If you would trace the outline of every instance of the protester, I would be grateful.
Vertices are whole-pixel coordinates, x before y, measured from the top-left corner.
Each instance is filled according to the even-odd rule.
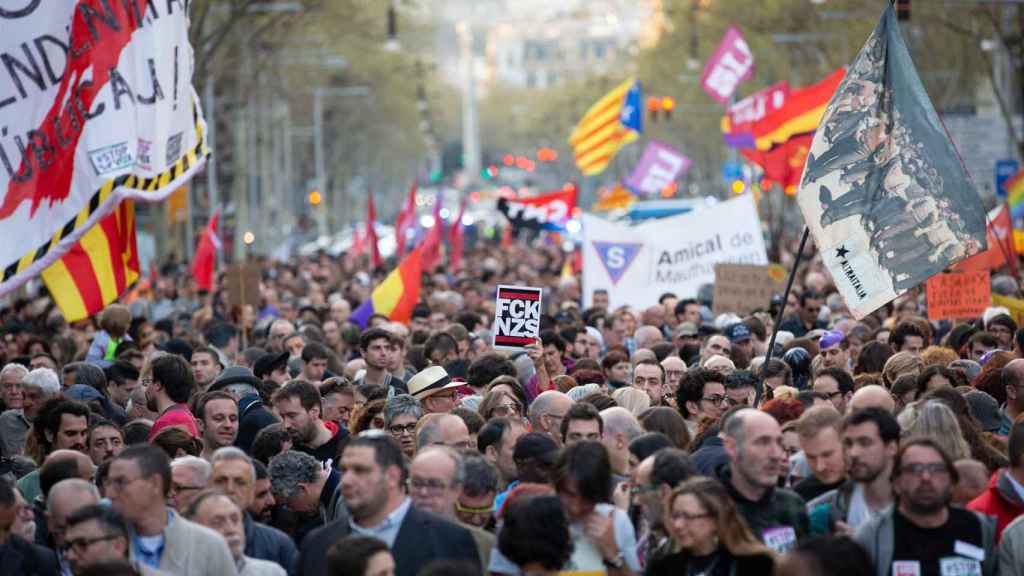
[[[247,543],[242,521],[243,511],[232,499],[215,491],[206,491],[199,494],[189,505],[184,515],[197,524],[214,530],[223,537],[231,553],[239,576],[285,576],[286,572],[280,565],[273,562],[249,557],[243,553]]]

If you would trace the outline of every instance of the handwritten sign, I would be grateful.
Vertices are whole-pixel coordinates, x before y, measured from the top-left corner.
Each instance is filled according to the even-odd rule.
[[[784,285],[777,279],[779,275],[772,267],[778,265],[756,265],[719,263],[714,266],[715,278],[713,300],[713,309],[715,314],[728,312],[744,315],[759,309],[768,310],[773,294],[783,291]],[[781,280],[785,281],[785,271],[782,270]]]
[[[928,279],[926,287],[928,314],[929,320],[945,320],[966,319],[980,317],[991,303],[990,272],[982,271],[947,273],[935,275]]]
[[[726,105],[740,83],[750,78],[754,70],[754,59],[750,48],[737,28],[733,26],[727,30],[715,53],[707,62],[701,78],[701,85],[708,94],[722,105]]]

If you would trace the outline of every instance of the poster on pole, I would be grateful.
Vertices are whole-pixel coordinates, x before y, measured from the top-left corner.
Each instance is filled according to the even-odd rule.
[[[926,291],[928,319],[935,321],[979,318],[991,304],[990,271],[980,271],[943,273],[930,277],[926,284]]]
[[[753,197],[749,193],[681,215],[647,222],[635,226],[607,220],[589,213],[583,215],[583,272],[582,277],[584,306],[591,306],[594,290],[608,291],[611,309],[626,304],[639,308],[656,304],[660,295],[670,291],[680,298],[695,297],[701,286],[715,283],[714,265],[721,262],[764,265],[768,264],[762,228]]]
[[[713,312],[717,314],[730,312],[741,315],[745,315],[757,310],[769,310],[773,295],[784,292],[784,283],[786,276],[786,270],[778,264],[766,265],[719,263],[714,266],[715,278],[713,298]]]
[[[499,285],[496,298],[493,347],[497,349],[512,350],[521,350],[539,338],[541,310],[541,288],[531,287]]]

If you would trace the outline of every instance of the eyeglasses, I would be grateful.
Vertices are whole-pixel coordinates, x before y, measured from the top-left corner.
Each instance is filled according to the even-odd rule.
[[[89,538],[81,538],[70,540],[66,540],[60,548],[65,555],[70,550],[74,549],[75,552],[79,554],[85,551],[90,546],[96,543],[104,541],[109,541],[118,538],[118,535],[106,535],[102,536]]]
[[[491,505],[483,507],[470,507],[462,505],[460,502],[456,501],[456,511],[463,514],[488,515],[494,512],[493,502]]]
[[[670,513],[671,520],[683,520],[690,522],[706,518],[711,518],[712,514],[708,513],[698,514],[693,514],[683,511],[674,511]]]
[[[642,485],[635,485],[630,488],[630,493],[634,495],[638,495],[649,492],[657,490],[660,486],[653,484],[646,484]]]
[[[711,395],[713,396],[702,397],[701,400],[707,402],[711,403],[713,405],[720,405],[728,402],[729,398],[725,395]]]
[[[389,427],[390,433],[395,436],[400,436],[404,434],[414,434],[417,424],[413,423],[404,426],[400,425],[393,425]]]
[[[472,441],[468,440],[457,442],[448,443],[440,442],[436,442],[435,445],[443,445],[453,449],[457,451],[461,451],[468,450],[475,448]]]
[[[411,491],[415,491],[435,493],[449,489],[449,484],[437,479],[426,479],[413,477],[408,480],[408,486]]]
[[[916,463],[903,465],[900,469],[901,473],[907,474],[911,474],[915,476],[921,476],[927,472],[929,476],[944,476],[950,473],[945,463],[940,462],[934,463]]]
[[[179,484],[172,482],[171,489],[171,493],[180,493],[192,491],[196,491],[201,490],[205,488],[204,486],[195,486]]]

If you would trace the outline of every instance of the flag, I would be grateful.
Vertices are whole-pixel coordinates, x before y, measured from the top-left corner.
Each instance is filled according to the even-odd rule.
[[[976,191],[919,78],[901,34],[893,7],[888,4],[878,25],[857,56],[829,104],[814,137],[798,193],[798,202],[806,223],[840,293],[855,318],[860,319],[954,263],[987,248],[985,214]]]
[[[743,156],[761,167],[764,172],[764,178],[771,183],[778,183],[787,195],[794,195],[799,185],[805,163],[813,138],[813,134],[802,134],[793,137],[768,151],[760,151],[752,149],[745,149],[739,150]]]
[[[749,46],[738,29],[734,26],[730,26],[720,42],[715,52],[706,63],[700,81],[703,88],[709,95],[723,105],[727,105],[739,84],[750,78],[754,71],[754,58]]]
[[[1007,192],[1007,201],[1011,211],[1011,216],[1013,220],[1024,218],[1024,169],[1006,181],[1005,185]]]
[[[988,249],[966,259],[955,266],[954,271],[973,271],[994,270],[1004,265],[1009,265],[1012,275],[1017,277],[1017,250],[1015,244],[1010,210],[1007,205],[1000,205],[989,212],[987,219],[986,234]]]
[[[790,89],[787,81],[782,81],[752,94],[729,107],[726,114],[722,118],[720,124],[724,140],[727,145],[734,148],[755,148],[756,144],[752,131],[754,124],[783,107]]]
[[[630,79],[615,88],[590,107],[571,134],[569,141],[574,150],[576,164],[584,175],[595,175],[601,173],[622,146],[636,139],[642,131],[642,96],[640,82]]]
[[[402,259],[397,267],[379,284],[374,288],[369,299],[365,300],[350,316],[350,320],[365,328],[371,315],[379,314],[387,317],[392,321],[407,323],[411,318],[412,310],[418,301],[421,284],[421,255],[423,247],[419,246]]]
[[[840,68],[816,84],[791,91],[786,95],[784,106],[754,123],[752,131],[757,149],[764,151],[769,150],[774,146],[785,143],[794,136],[814,133],[820,122],[833,95],[846,74],[845,68]]]
[[[140,277],[140,269],[136,241],[134,201],[124,199],[116,209],[88,231],[74,246],[57,261],[42,272],[42,277],[50,293],[62,312],[67,322],[75,322],[92,316],[114,301]]]
[[[461,269],[464,252],[464,228],[462,222],[469,195],[464,195],[460,203],[460,208],[457,216],[450,227],[448,235],[449,251],[449,265],[451,273],[457,272]]]
[[[206,228],[197,245],[192,266],[192,272],[199,289],[209,292],[213,290],[215,272],[216,254],[221,249],[221,243],[217,233],[220,211],[218,208],[211,216]]]
[[[379,251],[377,234],[375,228],[376,214],[372,190],[368,193],[367,208],[367,212],[366,233],[365,237],[369,244],[371,259],[372,267],[378,267],[382,265],[382,259]]]
[[[413,180],[408,192],[403,208],[400,211],[396,220],[395,229],[397,248],[397,254],[400,258],[405,253],[406,238],[409,228],[415,226],[415,220],[416,212],[415,199],[417,191],[417,181]]]
[[[531,198],[511,200],[502,196],[497,203],[497,208],[510,222],[515,228],[527,228],[554,231],[564,230],[576,206],[577,188],[571,185],[563,189]]]
[[[357,227],[353,230],[351,246],[349,252],[353,258],[361,257],[366,248],[366,239],[363,231]]]
[[[195,58],[189,42],[189,12],[186,3],[155,3],[142,0],[33,2],[0,2],[0,21],[4,22],[0,48],[7,71],[0,95],[0,227],[5,232],[0,248],[0,296],[6,295],[56,262],[127,199],[157,203],[187,183],[202,166],[209,152],[206,140],[206,127],[192,81]]]
[[[440,260],[441,254],[441,247],[445,228],[444,221],[441,215],[442,195],[439,193],[435,195],[433,214],[434,224],[427,233],[422,243],[422,268],[430,273],[434,269]]]
[[[599,195],[597,201],[592,207],[592,211],[627,210],[638,198],[621,184],[617,183],[611,190]]]

